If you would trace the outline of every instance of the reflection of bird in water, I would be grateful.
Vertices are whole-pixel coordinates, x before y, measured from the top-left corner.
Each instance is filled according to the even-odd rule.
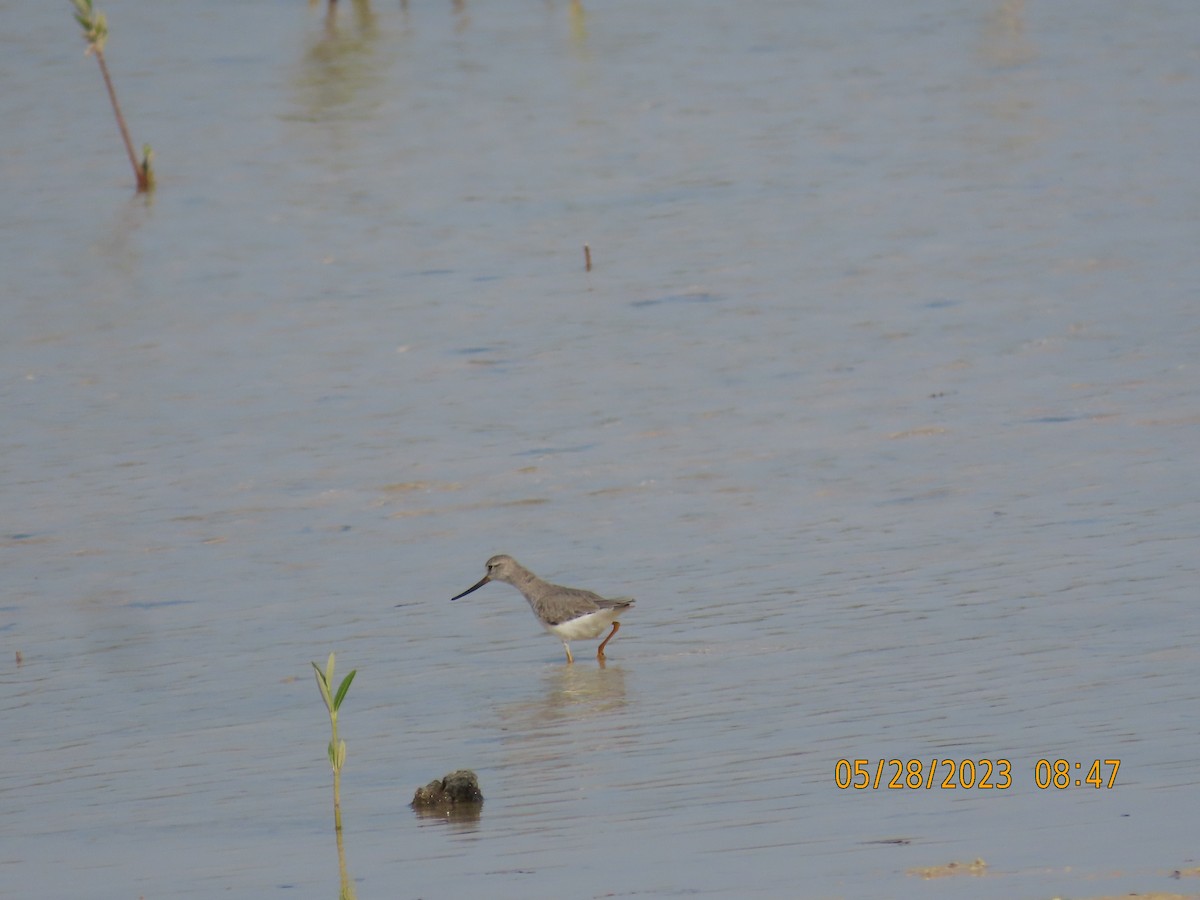
[[[597,650],[597,659],[605,660],[604,648],[621,626],[616,617],[634,604],[634,598],[604,598],[590,591],[552,584],[539,578],[511,557],[503,554],[491,557],[486,564],[486,575],[475,585],[451,599],[456,600],[471,593],[491,581],[501,581],[512,585],[520,591],[529,603],[535,615],[544,628],[563,642],[569,664],[574,662],[569,644],[571,640],[596,638],[611,625],[611,630]]]

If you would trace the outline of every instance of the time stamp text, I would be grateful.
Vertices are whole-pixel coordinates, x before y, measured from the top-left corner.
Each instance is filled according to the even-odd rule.
[[[834,784],[840,789],[869,790],[1006,790],[1018,785],[1013,765],[1009,759],[880,759],[875,760],[863,759],[839,759],[834,766]],[[1111,789],[1115,786],[1121,761],[1117,759],[1068,760],[1042,758],[1032,765],[1032,784],[1040,790],[1061,790],[1081,788]]]

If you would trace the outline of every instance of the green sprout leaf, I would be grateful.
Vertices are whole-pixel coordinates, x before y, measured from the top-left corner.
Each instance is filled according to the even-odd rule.
[[[352,670],[341,683],[333,702],[332,712],[338,712],[354,678],[357,670]]]
[[[93,8],[92,0],[71,0],[76,10],[75,19],[83,30],[85,39],[89,45],[89,53],[93,48],[102,52],[108,33],[105,15],[97,12]]]
[[[312,665],[315,671],[317,683],[326,706],[331,713],[334,711],[327,678],[324,672],[313,661]]]

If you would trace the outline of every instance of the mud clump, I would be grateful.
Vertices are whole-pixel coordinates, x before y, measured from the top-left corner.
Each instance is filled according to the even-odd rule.
[[[448,810],[460,807],[479,806],[484,800],[476,774],[469,770],[457,770],[416,790],[411,805],[416,810]]]

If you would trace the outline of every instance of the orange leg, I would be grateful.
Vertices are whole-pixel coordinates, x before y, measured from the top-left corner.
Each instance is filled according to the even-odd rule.
[[[619,621],[613,621],[611,632],[599,646],[597,653],[598,659],[604,659],[605,657],[604,649],[607,644],[619,629],[620,625]]]

